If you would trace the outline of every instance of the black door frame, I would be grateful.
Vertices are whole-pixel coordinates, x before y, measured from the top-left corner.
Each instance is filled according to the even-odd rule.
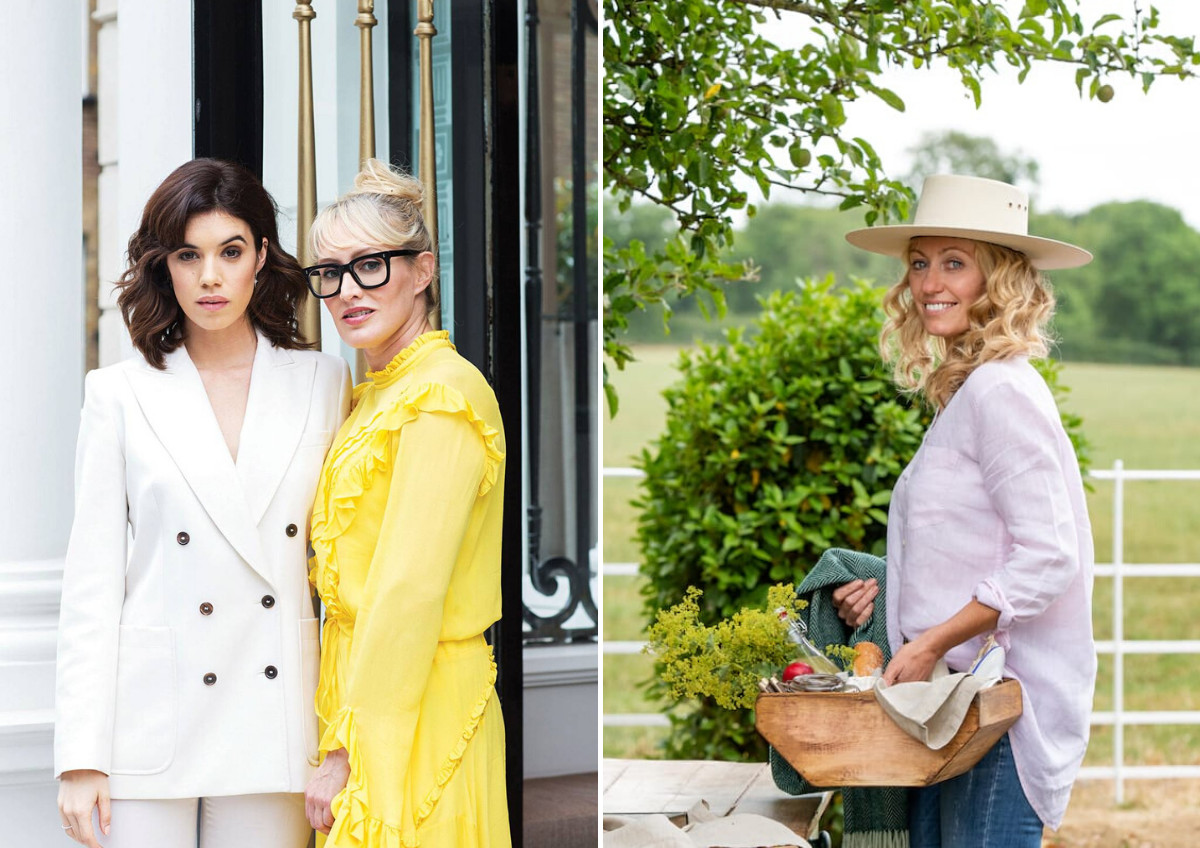
[[[195,157],[214,157],[236,162],[251,170],[261,181],[263,173],[263,53],[262,0],[193,0],[194,111],[193,148]]]
[[[450,6],[453,49],[451,58],[452,120],[454,284],[452,289],[455,347],[485,375],[496,393],[505,427],[507,476],[502,547],[502,617],[490,634],[498,666],[497,688],[505,720],[508,805],[513,846],[523,844],[523,658],[522,565],[523,561],[522,422],[521,334],[519,89],[518,82],[519,18],[517,0],[455,0]],[[388,12],[390,160],[410,168],[417,158],[411,147],[413,120],[411,72],[415,40],[412,34],[410,0],[394,0]]]

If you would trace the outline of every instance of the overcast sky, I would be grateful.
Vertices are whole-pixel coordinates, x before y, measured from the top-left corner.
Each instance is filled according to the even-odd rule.
[[[984,80],[982,106],[978,110],[954,73],[938,69],[887,71],[882,81],[906,102],[906,111],[900,114],[872,96],[847,106],[849,133],[865,137],[875,146],[891,176],[902,177],[910,168],[909,150],[924,132],[954,129],[994,139],[1004,152],[1020,152],[1038,161],[1041,174],[1033,211],[1080,212],[1105,201],[1148,199],[1179,209],[1191,225],[1200,230],[1200,80],[1159,79],[1147,94],[1129,77],[1110,78],[1116,95],[1108,104],[1080,98],[1073,83],[1074,67],[1051,66],[1033,69],[1022,86],[1017,84],[1015,72],[1006,68]],[[1200,33],[1200,4],[1192,0],[1158,0],[1160,32],[1189,37]],[[1083,0],[1080,13],[1088,23],[1108,11],[1130,14],[1135,4],[1129,0]],[[1146,11],[1151,3],[1142,0],[1141,7]]]

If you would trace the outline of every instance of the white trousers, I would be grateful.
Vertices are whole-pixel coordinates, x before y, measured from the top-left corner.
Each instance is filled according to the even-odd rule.
[[[249,848],[306,848],[312,830],[305,816],[304,795],[299,793],[287,793],[158,800],[112,800],[111,833],[106,838],[97,827],[95,831],[103,848]]]

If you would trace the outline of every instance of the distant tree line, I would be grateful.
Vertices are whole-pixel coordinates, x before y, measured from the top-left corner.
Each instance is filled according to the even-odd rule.
[[[1187,224],[1179,211],[1150,201],[1105,203],[1076,216],[1052,213],[1033,216],[1031,232],[1088,247],[1096,257],[1089,266],[1049,274],[1059,304],[1053,330],[1058,340],[1057,357],[1069,361],[1200,365],[1200,233]],[[727,315],[723,319],[707,321],[696,298],[667,299],[673,313],[670,337],[665,336],[661,308],[655,305],[630,317],[629,341],[643,343],[718,338],[723,327],[745,323],[759,312],[758,299],[773,291],[791,289],[799,278],[833,274],[841,284],[858,277],[886,287],[898,279],[903,269],[898,261],[856,250],[844,241],[844,232],[861,225],[861,215],[829,208],[782,203],[760,206],[757,215],[737,225],[731,259],[748,263],[750,280],[726,284]],[[667,209],[639,203],[622,213],[605,203],[605,235],[621,248],[638,239],[651,252],[673,235],[676,227]]]

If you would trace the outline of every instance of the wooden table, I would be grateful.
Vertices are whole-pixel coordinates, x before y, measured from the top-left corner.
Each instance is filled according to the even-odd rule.
[[[773,785],[769,764],[695,760],[638,760],[605,758],[602,767],[602,810],[605,815],[633,815],[664,814],[681,825],[686,812],[701,800],[706,801],[712,813],[718,817],[735,813],[753,813],[773,819],[811,840],[818,836],[820,818],[829,803],[832,793],[822,792],[797,796],[788,795]]]

